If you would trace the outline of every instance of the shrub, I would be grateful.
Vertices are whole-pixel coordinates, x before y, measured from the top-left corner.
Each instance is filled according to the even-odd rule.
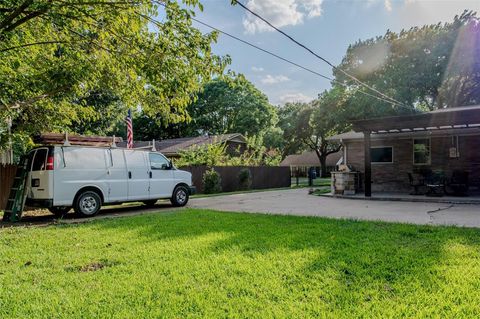
[[[245,190],[250,189],[252,182],[252,178],[250,170],[247,168],[241,169],[238,175],[239,182],[239,186],[241,190]]]
[[[209,194],[218,193],[222,191],[220,174],[213,169],[206,171],[203,176],[204,192],[205,194]]]

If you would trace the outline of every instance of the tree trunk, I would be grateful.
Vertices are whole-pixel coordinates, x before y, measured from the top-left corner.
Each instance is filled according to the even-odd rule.
[[[321,172],[321,177],[323,178],[328,177],[327,171],[327,167],[326,162],[327,156],[323,155],[322,154],[319,158],[320,162]]]
[[[320,174],[322,178],[324,177],[328,177],[327,175],[326,168],[327,170],[326,162],[327,156],[326,152],[322,152],[318,149],[315,149],[315,152],[318,158],[320,163],[320,167],[321,171]]]

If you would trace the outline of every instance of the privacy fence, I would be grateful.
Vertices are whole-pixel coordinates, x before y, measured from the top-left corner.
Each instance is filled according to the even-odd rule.
[[[13,183],[16,172],[17,165],[11,165],[7,164],[7,165],[0,164],[0,210],[3,210],[6,206],[11,186]]]
[[[273,188],[290,187],[291,183],[290,172],[290,167],[266,166],[214,166],[213,168],[221,177],[222,192],[229,192],[241,190],[241,186],[239,180],[239,172],[244,169],[249,169],[252,178],[251,189],[262,189]],[[197,193],[203,193],[204,189],[203,178],[204,173],[210,168],[206,166],[188,166],[180,168],[192,173],[192,182],[197,188]]]

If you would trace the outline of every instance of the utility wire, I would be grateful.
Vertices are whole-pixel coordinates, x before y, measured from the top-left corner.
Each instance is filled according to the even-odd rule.
[[[191,17],[192,20],[216,31],[236,40],[254,48],[257,49],[274,57],[288,63],[304,70],[320,77],[331,81],[345,87],[348,87],[348,85],[342,82],[335,79],[322,74],[292,61],[282,57],[274,53],[242,39],[235,36],[219,29],[199,20],[195,18]],[[379,100],[391,104],[402,105],[369,93],[361,90],[357,91],[367,96],[375,98]]]
[[[193,17],[190,17],[191,20],[196,22],[218,32],[227,36],[233,39],[243,43],[258,50],[270,55],[278,59],[302,69],[308,72],[347,88],[350,86],[342,82],[313,70],[301,65],[260,47],[229,33],[197,19]],[[396,105],[402,105],[383,98],[361,90],[362,89],[357,89],[357,92],[376,99],[383,102]],[[157,27],[162,26],[160,22],[148,16],[148,20],[156,25]],[[162,3],[157,3],[160,5],[166,7],[166,5]]]
[[[272,28],[286,37],[304,49],[330,66],[334,69],[342,73],[348,77],[352,79],[361,85],[371,90],[380,95],[384,98],[390,100],[392,104],[397,104],[401,106],[406,106],[398,101],[381,92],[373,87],[363,82],[357,78],[332,64],[331,62],[319,55],[312,50],[289,35],[283,31],[276,27],[267,20],[258,14],[251,10],[243,4],[237,0],[234,0],[236,4],[237,4],[250,13],[264,22]]]

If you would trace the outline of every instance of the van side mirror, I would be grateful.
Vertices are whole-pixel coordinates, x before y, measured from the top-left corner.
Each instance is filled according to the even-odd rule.
[[[169,162],[165,164],[162,164],[162,169],[167,170],[169,170],[173,168],[173,165],[171,161],[167,161]]]

